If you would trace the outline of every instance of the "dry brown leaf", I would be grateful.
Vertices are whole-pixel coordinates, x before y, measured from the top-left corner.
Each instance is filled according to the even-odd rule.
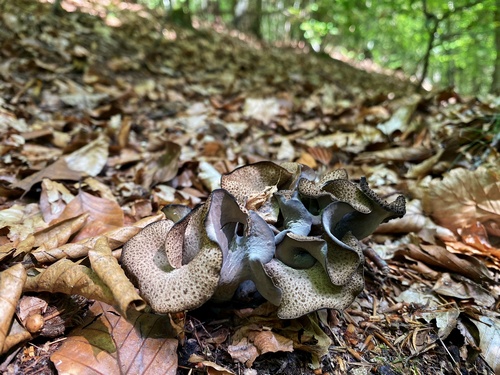
[[[8,227],[8,239],[14,242],[21,241],[27,238],[30,234],[47,227],[47,225],[44,221],[38,205],[33,203],[23,206],[16,204],[7,209],[0,211],[0,228]]]
[[[303,164],[309,167],[314,169],[318,167],[318,166],[315,159],[310,153],[304,152],[303,152],[297,160],[297,163]]]
[[[256,331],[249,333],[249,338],[253,343],[259,351],[260,354],[264,354],[268,352],[293,352],[293,341],[274,332],[270,331],[266,331],[254,332]]]
[[[53,249],[46,250],[42,249],[37,249],[31,253],[39,263],[44,263],[52,262],[64,258],[79,258],[87,256],[89,250],[95,246],[95,243],[98,237],[92,237],[75,243],[68,243]],[[101,234],[108,239],[110,248],[113,250],[118,248],[140,231],[140,229],[154,222],[161,220],[165,218],[164,214],[160,212],[159,214],[142,219],[130,226],[118,228]]]
[[[138,311],[142,310],[146,307],[146,303],[138,294],[134,286],[126,276],[124,272],[113,255],[106,237],[99,237],[96,242],[94,248],[89,251],[89,257],[92,268],[100,278],[110,289],[116,301],[115,305],[120,314],[126,318],[128,309],[133,308]]]
[[[33,174],[16,183],[12,184],[12,188],[19,188],[26,191],[29,191],[33,185],[41,181],[46,178],[53,180],[65,180],[78,181],[84,175],[82,172],[76,171],[70,168],[64,158],[59,158],[56,162]]]
[[[479,285],[465,278],[460,278],[458,277],[452,278],[449,273],[443,273],[439,279],[436,282],[433,289],[438,294],[460,299],[474,299],[475,303],[479,305],[479,306],[490,307],[495,303],[495,298],[491,295],[489,291],[483,288]]]
[[[428,175],[432,169],[439,161],[445,149],[439,149],[434,155],[428,158],[420,163],[416,165],[412,165],[409,169],[405,176],[407,178],[422,178]]]
[[[420,247],[409,243],[406,250],[398,250],[397,253],[423,262],[429,265],[437,267],[457,273],[467,277],[474,281],[491,280],[491,273],[481,261],[476,258],[465,255],[458,256],[450,252],[446,249],[440,246],[432,245],[420,245]]]
[[[416,306],[421,305],[418,307],[418,316],[428,322],[435,321],[436,326],[439,328],[438,333],[440,338],[445,339],[457,325],[457,320],[460,314],[460,310],[456,304],[444,304],[440,298],[430,291],[426,285],[417,282],[412,284],[410,288],[404,291],[395,299],[400,302],[412,303]]]
[[[500,350],[500,320],[498,317],[486,316],[481,316],[479,322],[474,322],[480,334],[480,339],[479,346],[485,359],[495,374],[500,374],[500,358],[499,354]]]
[[[156,184],[169,181],[176,176],[178,169],[179,159],[181,152],[181,147],[177,144],[173,142],[167,142],[163,145],[164,151],[160,154],[153,155],[143,170],[143,179],[141,184],[145,189],[149,189]]]
[[[22,254],[26,254],[31,251],[34,246],[35,246],[35,242],[36,240],[34,235],[29,235],[26,239],[22,241],[16,246],[16,250],[13,255],[14,258]],[[0,253],[0,260],[2,258]]]
[[[110,290],[99,278],[94,271],[89,268],[66,259],[62,259],[47,268],[42,270],[35,276],[29,276],[24,285],[24,292],[43,292],[71,294],[78,294],[90,299],[95,299],[110,304],[114,304],[114,298]]]
[[[128,320],[123,319],[111,306],[97,302],[91,307],[88,317],[82,326],[74,330],[60,348],[50,356],[59,373],[92,374],[129,374],[154,375],[158,374],[175,375],[177,371],[177,350],[178,342],[171,326],[168,316],[131,312]]]
[[[360,154],[355,158],[356,162],[362,163],[377,162],[377,163],[384,162],[396,161],[400,162],[407,161],[420,161],[424,160],[428,158],[432,155],[432,151],[425,147],[396,147],[378,151],[364,152]]]
[[[332,342],[328,335],[323,331],[319,325],[317,314],[308,314],[297,319],[291,320],[290,325],[286,325],[282,328],[276,330],[279,334],[292,340],[293,342],[294,349],[302,350],[311,354],[311,366],[314,368],[320,368],[320,359],[327,354]]]
[[[111,201],[115,201],[116,202],[117,200],[109,186],[103,183],[92,177],[89,177],[84,180],[84,184],[86,184],[92,191],[97,192],[98,192],[100,197]]]
[[[25,342],[29,340],[33,339],[31,333],[24,328],[16,319],[14,319],[10,328],[8,336],[5,339],[2,350],[1,349],[0,354],[5,353],[10,349],[13,348],[21,343]]]
[[[0,261],[13,254],[16,250],[16,244],[12,242],[9,242],[5,244],[0,246]]]
[[[12,255],[13,259],[21,254],[25,254],[29,252],[33,247],[35,242],[35,238],[33,235],[29,235],[27,238],[19,242],[10,242],[4,245],[0,246],[0,262],[7,257]]]
[[[109,140],[101,134],[98,138],[70,154],[63,157],[70,169],[81,173],[87,176],[95,176],[99,174],[106,163],[108,155]]]
[[[94,221],[106,222],[108,225],[122,227],[124,218],[123,212],[118,204],[114,201],[98,197],[82,191],[75,197],[75,199],[69,203],[58,220],[61,221],[85,213],[90,214],[87,223]]]
[[[17,264],[0,273],[0,347],[1,349],[0,354],[4,353],[13,346],[10,344],[6,345],[6,339],[9,334],[9,332],[15,312],[18,301],[22,293],[24,283],[27,277],[26,272],[22,264]]]
[[[81,214],[75,217],[61,221],[41,231],[35,233],[35,246],[39,247],[38,251],[46,251],[66,243],[71,236],[82,228],[88,218],[88,214]]]
[[[333,157],[333,153],[331,149],[322,147],[309,147],[306,154],[308,153],[312,158],[326,166],[330,166],[329,165]],[[312,168],[315,168],[310,165]]]
[[[245,116],[260,121],[266,125],[270,123],[276,115],[277,116],[280,112],[280,108],[279,101],[275,98],[260,99],[248,98],[245,101],[243,112]]]
[[[60,157],[56,162],[12,185],[12,187],[20,188],[26,191],[30,190],[32,186],[46,178],[53,180],[68,180],[77,181],[84,176],[96,176],[102,169],[106,163],[108,155],[108,142],[105,137],[101,136],[94,141],[68,155]]]
[[[422,211],[421,202],[415,199],[407,203],[406,208],[406,214],[401,218],[382,224],[376,229],[375,233],[403,233],[418,232],[426,225],[427,221],[427,217],[423,215]]]
[[[195,364],[204,366],[206,371],[208,375],[235,375],[235,373],[211,361],[208,361],[199,355],[193,354],[189,357],[188,361],[191,363],[197,363]]]
[[[500,237],[500,175],[498,171],[481,167],[474,171],[457,168],[446,174],[442,180],[438,179],[432,180],[424,194],[423,201],[423,207],[425,212],[430,215],[441,225],[455,231],[459,229],[469,227],[479,222],[484,225],[489,235]]]
[[[419,94],[414,94],[404,98],[400,100],[397,104],[401,105],[395,111],[391,117],[387,122],[377,125],[377,129],[381,130],[385,135],[389,136],[397,131],[401,132],[405,132],[410,124],[410,120],[418,104],[422,98]]]
[[[94,196],[85,192],[81,191],[67,206],[57,221],[60,221],[77,216],[84,213],[89,215],[84,227],[73,240],[75,242],[90,237],[99,235],[114,228],[123,226],[124,219],[124,215],[120,206],[114,201]]]
[[[253,363],[259,355],[258,350],[252,343],[250,343],[248,339],[244,337],[238,342],[232,345],[229,345],[227,350],[233,360],[237,361],[243,364],[249,369],[253,364]]]
[[[42,191],[40,197],[40,208],[45,222],[49,223],[53,220],[58,218],[66,206],[75,197],[63,184],[44,178],[41,185]]]
[[[445,241],[446,249],[454,253],[462,254],[472,256],[481,256],[484,262],[488,267],[495,268],[500,271],[500,258],[498,258],[498,252],[496,252],[496,256],[488,256],[481,250],[475,247],[468,245],[461,241],[453,241],[449,240]]]
[[[500,249],[492,246],[489,240],[485,227],[481,223],[477,223],[468,227],[459,229],[458,232],[463,242],[468,245],[480,250],[482,254],[487,256],[489,254],[499,259],[500,261]]]

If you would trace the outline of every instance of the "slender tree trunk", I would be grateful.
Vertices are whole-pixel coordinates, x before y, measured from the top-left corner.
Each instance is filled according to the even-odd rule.
[[[423,60],[423,66],[421,76],[420,80],[419,78],[418,86],[421,87],[427,75],[428,70],[431,56],[432,49],[433,49],[437,31],[439,25],[439,21],[436,19],[432,19],[433,24],[430,31],[429,32],[429,38],[425,54]]]
[[[262,15],[262,0],[255,0],[255,14],[253,18],[250,31],[256,36],[260,39],[262,39],[261,25]]]
[[[500,0],[496,0],[495,19],[494,17],[495,29],[495,38],[496,56],[494,69],[492,82],[491,87],[491,93],[496,95],[500,95]]]
[[[262,0],[237,0],[234,9],[234,18],[233,23],[236,28],[241,31],[250,33],[260,38],[262,37],[261,27],[262,13]]]

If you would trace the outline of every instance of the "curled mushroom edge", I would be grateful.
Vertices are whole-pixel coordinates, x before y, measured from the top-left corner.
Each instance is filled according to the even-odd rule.
[[[364,258],[358,241],[369,235],[383,222],[402,217],[405,213],[405,198],[399,195],[391,204],[384,201],[370,188],[363,177],[358,185],[348,179],[347,171],[342,169],[331,171],[316,179],[312,169],[296,163],[277,164],[266,161],[240,167],[221,177],[221,187],[211,192],[205,203],[192,210],[177,206],[164,209],[167,219],[151,224],[143,229],[124,245],[120,263],[155,313],[172,313],[195,309],[210,300],[221,302],[231,300],[240,285],[250,280],[261,295],[278,308],[278,318],[292,319],[323,308],[342,310],[348,307],[364,287],[363,270]]]

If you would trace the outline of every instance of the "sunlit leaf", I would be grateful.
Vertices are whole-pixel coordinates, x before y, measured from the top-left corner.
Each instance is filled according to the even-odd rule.
[[[50,358],[59,373],[72,373],[131,374],[162,374],[175,375],[177,370],[177,349],[178,341],[171,326],[169,317],[158,315],[131,312],[128,320],[124,319],[110,306],[97,302],[90,309],[88,317],[82,326],[74,330],[61,347]]]

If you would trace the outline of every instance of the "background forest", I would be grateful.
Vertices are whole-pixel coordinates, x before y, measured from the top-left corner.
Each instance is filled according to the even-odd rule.
[[[370,60],[379,67],[393,70],[408,76],[428,88],[432,86],[456,87],[462,94],[475,95],[500,92],[500,58],[496,52],[500,47],[500,0],[471,1],[409,0],[384,1],[338,0],[164,0],[138,0],[151,8],[166,12],[166,16],[172,21],[186,25],[199,21],[220,22],[270,42],[298,44],[340,59],[349,59],[357,61]]]

